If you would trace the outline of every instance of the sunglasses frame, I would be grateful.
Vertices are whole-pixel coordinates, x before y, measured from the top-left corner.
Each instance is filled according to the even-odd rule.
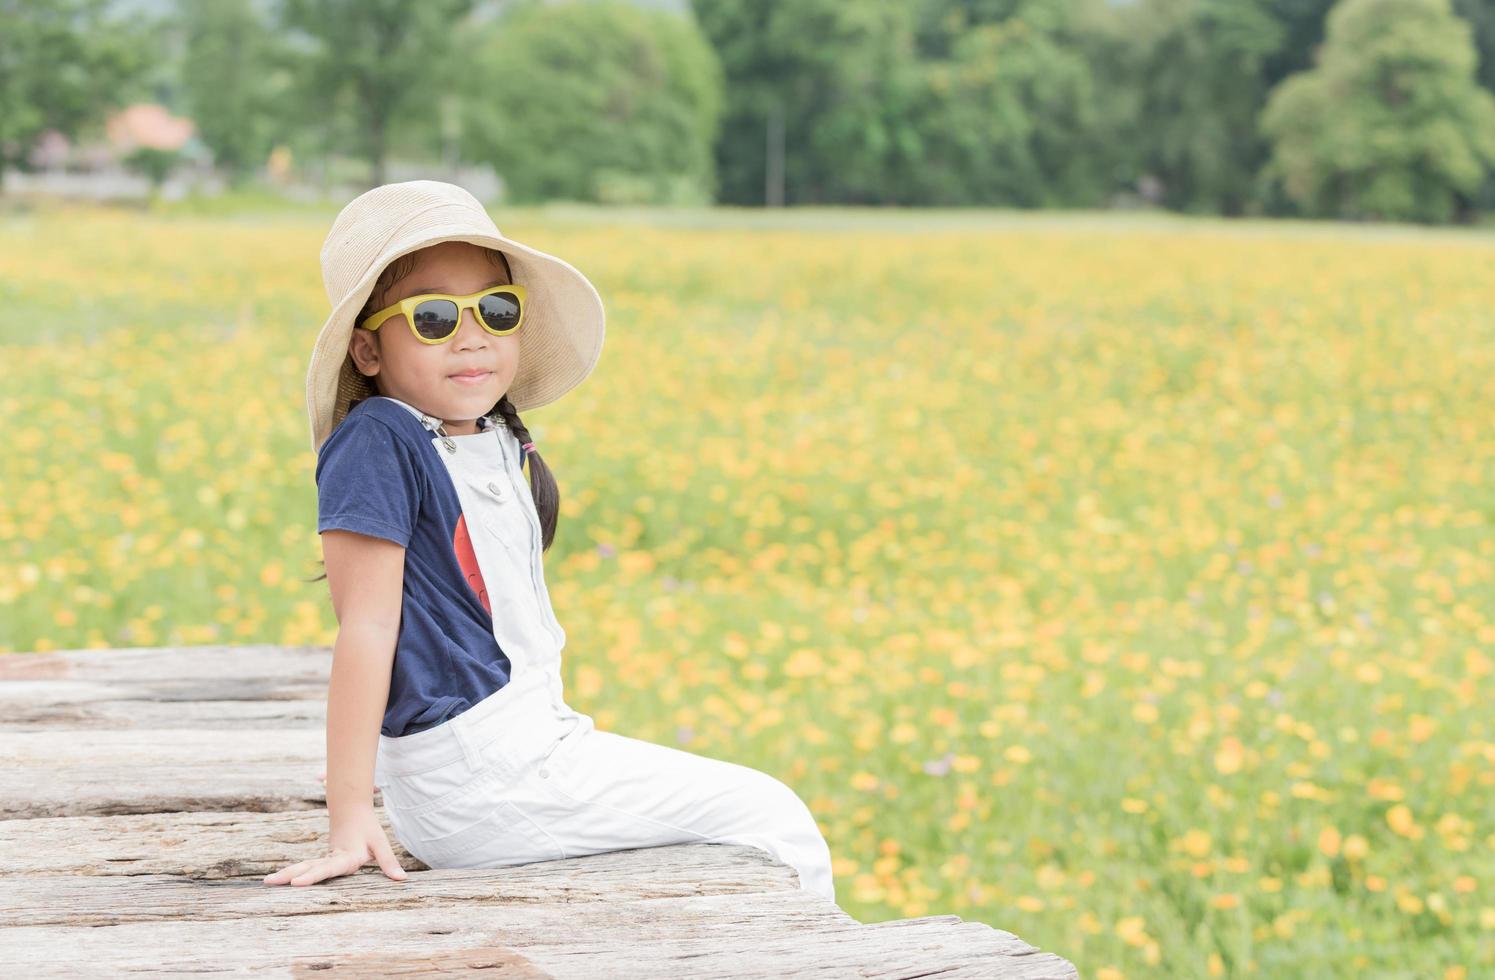
[[[517,284],[502,284],[464,295],[437,293],[423,293],[407,297],[366,318],[357,325],[362,329],[377,331],[394,313],[401,313],[415,338],[428,345],[437,345],[450,340],[460,329],[464,310],[471,308],[478,323],[485,331],[494,336],[506,336],[519,330],[524,321],[526,292],[524,286]],[[432,339],[421,334],[415,324],[414,310],[420,304],[432,300],[449,300],[457,305],[456,321],[452,332],[442,338]],[[506,330],[495,330],[486,324],[478,307],[479,299],[495,293],[506,293],[513,296],[519,308],[519,316],[514,325]]]

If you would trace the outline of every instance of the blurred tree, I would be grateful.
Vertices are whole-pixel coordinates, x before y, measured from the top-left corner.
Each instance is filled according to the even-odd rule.
[[[143,84],[154,55],[152,19],[136,16],[127,20],[114,17],[108,0],[0,0],[0,177],[9,169],[28,169],[27,156],[38,135],[53,128],[74,140],[102,122],[112,111],[143,95]]]
[[[1290,74],[1307,69],[1313,65],[1316,52],[1324,37],[1325,18],[1336,0],[1271,0],[1265,8],[1280,27],[1281,44],[1265,59],[1264,80],[1269,90]]]
[[[716,56],[692,19],[673,12],[646,10],[620,0],[592,0],[585,2],[515,4],[463,44],[477,55],[467,60],[459,84],[464,156],[491,164],[503,175],[510,198],[520,202],[552,197],[620,203],[706,203],[713,197],[715,180],[711,151],[721,114],[722,78]]]
[[[697,21],[715,48],[727,82],[725,116],[715,153],[722,201],[738,204],[832,202],[874,204],[909,198],[889,177],[889,156],[900,151],[916,159],[921,154],[915,108],[920,84],[911,31],[918,5],[867,0],[691,0]]]
[[[1483,86],[1488,90],[1495,91],[1495,0],[1454,0],[1454,10],[1467,20],[1473,29],[1473,36],[1478,55],[1478,75]],[[1475,206],[1480,211],[1495,210],[1495,172],[1486,179],[1483,189],[1477,196]]]
[[[1021,204],[1092,203],[1104,197],[1112,167],[1082,36],[1081,13],[1109,6],[1107,0],[921,0],[900,4],[855,0],[694,0],[693,6],[721,56],[728,79],[728,118],[716,151],[725,200],[737,203]]]
[[[1475,78],[1476,56],[1469,24],[1454,15],[1449,0],[1341,0],[1329,14],[1326,39],[1316,68],[1289,78],[1274,91],[1262,117],[1262,129],[1275,143],[1267,175],[1282,181],[1289,195],[1311,214],[1437,221],[1469,216],[1474,196],[1495,163],[1495,96],[1479,87]]]
[[[1482,85],[1488,89],[1495,90],[1495,3],[1490,0],[1454,0],[1454,10],[1470,23],[1478,55],[1478,75]]]
[[[140,146],[129,152],[121,161],[124,167],[145,176],[150,184],[150,192],[153,197],[159,194],[162,186],[171,173],[181,162],[182,154],[179,149],[165,149],[148,146]]]
[[[1138,142],[1136,161],[1141,174],[1159,181],[1162,203],[1175,209],[1239,214],[1248,210],[1253,196],[1255,173],[1266,152],[1256,129],[1256,117],[1270,87],[1264,76],[1269,59],[1285,44],[1284,27],[1271,10],[1274,0],[1141,0],[1126,11],[1118,24],[1130,40],[1130,57],[1125,59],[1126,76],[1113,82],[1134,87],[1136,116],[1131,137]]]
[[[279,120],[292,93],[286,53],[252,0],[184,0],[179,6],[185,45],[181,76],[186,109],[193,116],[200,139],[213,152],[215,161],[232,185],[239,185],[265,161],[280,132]]]
[[[910,203],[1050,205],[1096,204],[1105,194],[1108,167],[1090,66],[1076,28],[1084,3],[999,0],[968,4],[945,0],[924,0],[916,44],[929,58],[921,65],[919,97],[908,122],[919,135],[917,155],[899,155],[894,181]]]
[[[422,0],[417,4],[398,0],[281,0],[279,24],[314,42],[301,48],[298,61],[301,89],[295,103],[302,113],[300,124],[326,133],[329,152],[351,137],[359,154],[369,162],[371,183],[384,184],[392,128],[402,112],[430,112],[454,77],[492,55],[475,46],[463,20],[473,7],[473,0]],[[349,109],[354,117],[350,132],[327,128],[344,114]]]

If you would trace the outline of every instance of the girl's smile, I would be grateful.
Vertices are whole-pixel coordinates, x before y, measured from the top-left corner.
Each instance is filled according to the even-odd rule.
[[[465,385],[474,386],[483,383],[492,375],[492,371],[486,371],[481,370],[451,375],[450,378],[460,384]]]

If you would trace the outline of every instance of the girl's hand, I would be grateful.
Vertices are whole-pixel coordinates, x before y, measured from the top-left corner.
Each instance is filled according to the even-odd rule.
[[[356,811],[349,819],[335,824],[330,835],[330,854],[322,858],[297,862],[265,876],[263,882],[268,885],[288,884],[297,885],[310,885],[326,879],[353,873],[371,860],[377,861],[382,871],[392,880],[406,880],[407,874],[395,856],[383,827],[373,806]]]

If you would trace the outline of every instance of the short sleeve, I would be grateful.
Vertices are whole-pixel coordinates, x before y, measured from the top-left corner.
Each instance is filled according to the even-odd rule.
[[[315,474],[318,491],[318,533],[339,528],[389,540],[407,548],[412,538],[421,495],[417,462],[388,426],[372,416],[360,415],[345,419],[331,433],[319,452]]]

